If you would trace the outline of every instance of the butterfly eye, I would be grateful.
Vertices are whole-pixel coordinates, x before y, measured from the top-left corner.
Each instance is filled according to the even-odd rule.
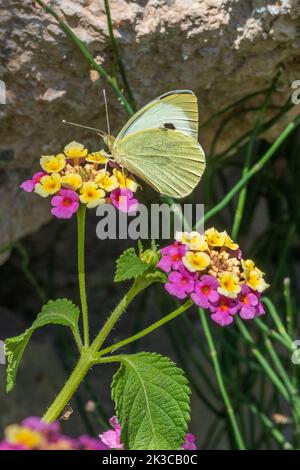
[[[173,123],[164,123],[164,128],[169,129],[175,130],[176,128]]]

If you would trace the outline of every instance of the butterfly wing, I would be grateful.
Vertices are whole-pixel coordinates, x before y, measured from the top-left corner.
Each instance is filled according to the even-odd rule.
[[[132,116],[126,124],[121,130],[116,139],[116,143],[128,135],[141,130],[167,127],[180,131],[193,138],[198,141],[198,109],[197,98],[193,92],[188,90],[176,90],[164,94],[152,101]]]
[[[162,194],[175,198],[181,198],[186,196],[192,192],[199,182],[204,171],[205,167],[205,158],[203,150],[199,144],[194,138],[179,131],[171,129],[148,129],[129,134],[115,144],[114,148],[115,158],[118,163],[147,183]]]

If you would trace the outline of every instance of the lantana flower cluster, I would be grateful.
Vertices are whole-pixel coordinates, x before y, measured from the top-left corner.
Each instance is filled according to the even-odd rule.
[[[25,419],[19,424],[9,425],[5,430],[5,436],[4,440],[0,442],[0,450],[82,450],[123,450],[124,446],[121,442],[121,427],[115,415],[109,421],[112,428],[99,435],[99,439],[86,435],[82,435],[77,438],[72,438],[61,433],[59,421],[49,424],[44,422],[38,417],[33,416]],[[187,433],[181,450],[196,450],[195,437],[193,434]]]
[[[106,450],[109,448],[99,439],[86,435],[82,435],[77,438],[70,437],[61,433],[60,427],[60,423],[57,421],[50,424],[44,422],[38,417],[33,416],[25,419],[19,424],[14,424],[7,426],[4,432],[4,440],[0,442],[0,450]]]
[[[261,294],[268,286],[264,279],[264,274],[251,259],[243,259],[242,253],[238,245],[232,241],[226,231],[220,232],[211,227],[202,234],[195,232],[180,232],[176,234],[176,240],[173,244],[161,249],[161,258],[157,266],[168,275],[168,280],[165,286],[167,292],[180,299],[191,298],[195,305],[209,311],[211,315],[211,319],[220,325],[225,326],[232,323],[236,314],[245,320],[252,319],[257,316],[264,314],[264,308],[261,302]]]
[[[63,152],[55,155],[45,155],[40,158],[40,163],[42,170],[34,174],[32,178],[22,183],[20,187],[27,192],[34,192],[44,198],[51,197],[52,213],[56,218],[69,219],[77,212],[80,203],[85,204],[87,208],[94,208],[106,202],[111,204],[121,211],[130,212],[137,210],[138,202],[134,195],[138,188],[138,184],[131,175],[110,161],[109,156],[104,150],[91,153],[80,143],[74,141],[65,146]]]

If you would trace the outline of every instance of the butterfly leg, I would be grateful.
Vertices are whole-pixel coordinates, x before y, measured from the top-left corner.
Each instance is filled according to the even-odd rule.
[[[125,189],[127,188],[126,183],[126,179],[125,175],[124,166],[122,165],[120,165],[122,170],[122,174],[124,182],[124,185]]]

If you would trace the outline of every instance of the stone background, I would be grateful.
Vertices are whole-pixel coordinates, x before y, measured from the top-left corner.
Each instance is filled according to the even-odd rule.
[[[57,26],[51,17],[28,1],[0,0],[0,79],[5,81],[7,92],[7,104],[0,104],[0,248],[10,242],[33,233],[24,239],[24,245],[30,254],[29,265],[49,297],[67,296],[78,303],[76,273],[75,220],[65,224],[58,221],[49,222],[48,202],[19,190],[17,185],[38,169],[40,154],[59,152],[67,142],[76,139],[96,149],[100,146],[96,137],[86,132],[63,125],[61,121],[65,119],[106,129],[104,107],[101,92],[104,82],[91,76],[89,68],[79,53]],[[300,78],[300,0],[269,1],[265,0],[208,0],[140,1],[110,0],[111,10],[117,39],[120,46],[132,88],[139,106],[170,89],[187,88],[194,90],[199,98],[200,118],[202,122],[221,109],[249,94],[267,87],[277,72],[281,72],[278,93],[274,95],[273,104],[282,105],[290,95],[292,81]],[[70,338],[50,327],[33,336],[20,371],[16,389],[7,397],[4,392],[4,368],[0,367],[0,428],[29,414],[41,414],[52,400],[64,381],[66,373],[62,367],[61,350],[57,345],[60,334],[66,342]],[[114,260],[128,244],[109,242],[99,243],[95,235],[96,216],[92,210],[88,218],[88,248],[87,271],[94,333],[127,287],[113,284]],[[19,333],[33,321],[42,303],[21,269],[22,258],[15,249],[9,261],[0,269],[0,339]],[[64,18],[109,72],[113,66],[103,5],[100,0],[52,0],[51,4]],[[138,301],[130,308],[112,340],[120,339],[134,328],[134,320],[143,311],[144,325],[159,318],[156,302],[160,293],[153,289],[142,306]],[[224,148],[254,124],[257,113],[246,113],[227,123],[220,137],[218,150]],[[108,385],[114,369],[109,367],[107,375],[95,369],[91,379],[97,395],[110,416],[113,411]],[[139,347],[167,354],[177,360],[165,330],[146,339]],[[209,425],[210,417],[193,393],[193,416],[191,428],[201,439]],[[112,127],[116,133],[127,117],[114,95],[107,88]],[[75,412],[71,420],[64,424],[66,430],[75,435],[85,430],[76,402],[72,402]],[[200,135],[201,142],[207,151],[220,121],[216,119]],[[291,117],[296,108],[264,137],[272,141]],[[81,391],[84,403],[90,396],[84,387]],[[104,428],[92,417],[96,431]],[[203,381],[198,386],[205,388]]]
[[[139,106],[170,89],[187,88],[194,90],[199,98],[201,122],[225,106],[251,93],[266,87],[278,71],[282,72],[279,85],[280,90],[273,100],[281,105],[291,93],[291,82],[300,77],[300,4],[299,0],[148,0],[132,1],[111,0],[111,10],[116,36],[121,49],[131,85]],[[48,211],[43,210],[47,202],[20,192],[17,184],[37,169],[40,155],[59,151],[70,140],[82,140],[97,149],[100,142],[88,133],[63,125],[62,118],[105,129],[104,107],[101,92],[104,85],[102,80],[91,81],[89,68],[79,52],[54,22],[53,18],[27,0],[2,0],[0,20],[0,79],[4,80],[7,88],[7,105],[0,105],[0,247],[38,228],[48,219]],[[62,16],[86,44],[93,55],[110,71],[112,67],[111,51],[102,0],[52,0],[51,4]],[[225,146],[253,124],[255,117],[254,113],[246,113],[243,119],[233,119],[220,136],[219,147]],[[126,118],[117,100],[108,90],[110,112],[113,130],[117,131]],[[201,142],[206,150],[219,123],[217,119],[200,137]],[[280,125],[273,128],[268,138],[273,139],[280,129]]]

